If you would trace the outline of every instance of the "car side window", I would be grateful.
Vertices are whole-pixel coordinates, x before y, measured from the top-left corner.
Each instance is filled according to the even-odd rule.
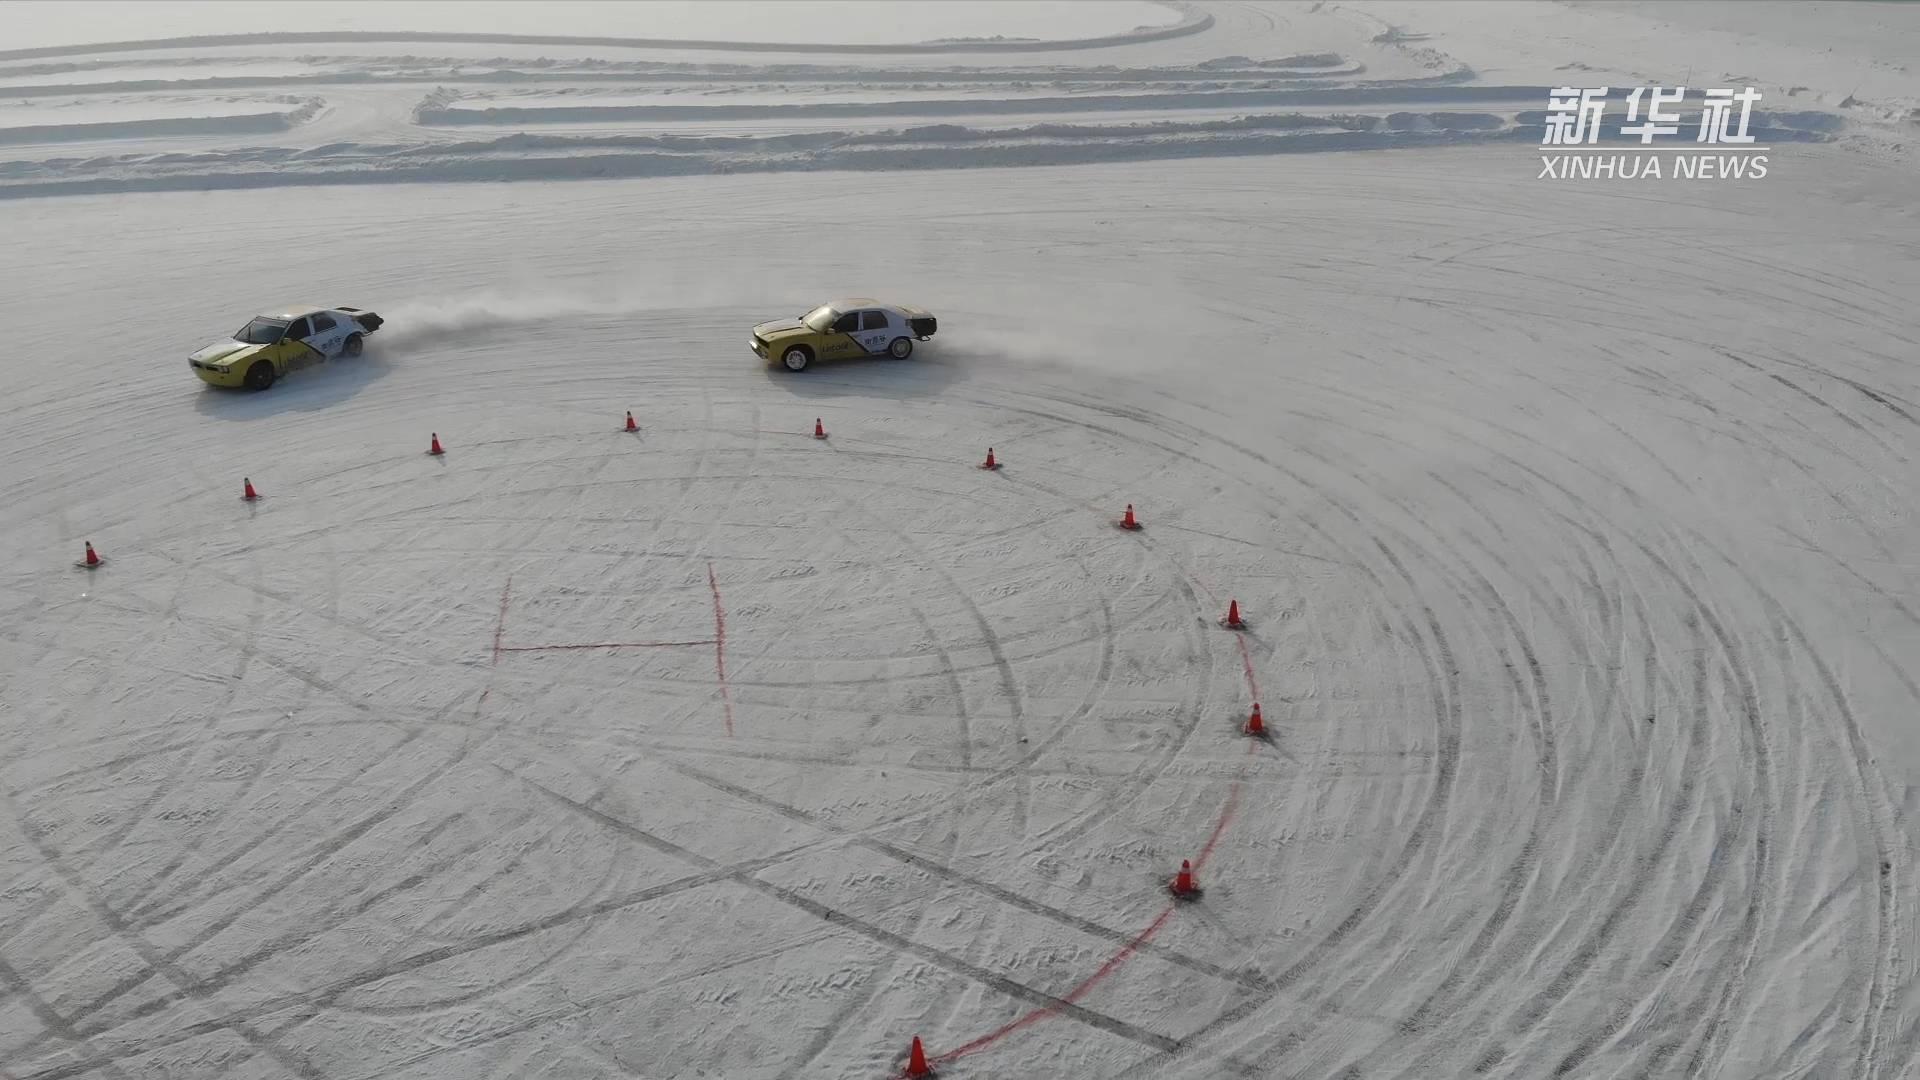
[[[857,332],[860,327],[861,312],[851,312],[844,315],[834,323],[832,328],[834,332],[847,333]]]
[[[862,313],[862,322],[861,329],[865,331],[882,330],[887,329],[888,321],[885,311],[870,310]]]
[[[286,339],[297,340],[304,340],[312,335],[310,320],[306,318],[301,318],[292,323],[285,335]]]
[[[323,313],[312,316],[314,331],[318,333],[332,330],[338,325],[330,315]]]

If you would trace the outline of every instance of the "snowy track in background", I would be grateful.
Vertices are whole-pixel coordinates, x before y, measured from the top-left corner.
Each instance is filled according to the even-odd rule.
[[[1530,80],[1487,79],[1430,41],[1351,3],[1268,9],[1239,4],[1188,10],[1169,24],[1083,39],[946,42],[928,45],[810,41],[783,49],[766,43],[676,42],[602,36],[376,32],[267,33],[118,42],[110,47],[44,46],[0,52],[0,197],[297,185],[621,178],[770,171],[949,169],[1537,142],[1548,87],[1600,74],[1589,65],[1532,66]],[[1770,85],[1772,106],[1755,116],[1753,132],[1769,144],[1864,140],[1880,153],[1906,118],[1900,99],[1867,103]],[[305,103],[292,117],[171,116],[192,94],[273,95]],[[111,125],[65,122],[107,98],[123,111],[147,99],[156,116]],[[395,52],[402,42],[437,53]]]
[[[313,188],[0,202],[9,243],[36,260],[5,278],[11,341],[0,492],[0,1071],[19,1078],[892,1077],[917,1033],[946,1077],[1905,1076],[1916,1059],[1913,782],[1920,773],[1920,609],[1911,492],[1920,416],[1910,173],[1831,144],[1793,144],[1764,185],[1536,183],[1532,147],[1499,138],[1425,153],[1167,161],[1079,168],[668,177],[636,183]],[[4,175],[205,186],[242,169],[313,179],[425,157],[443,180],[511,155],[678,154],[703,174],[732,137],[749,163],[889,142],[868,120],[825,137],[765,107],[879,100],[1026,102],[1062,96],[1070,65],[1036,52],[1032,87],[999,55],[963,76],[906,57],[844,82],[738,68],[476,81],[433,106],[571,109],[551,136],[417,125],[419,57],[360,82],[247,88],[328,100],[301,128],[243,144],[195,133],[150,160],[19,158]],[[1333,95],[1361,93],[1398,50],[1358,59],[1304,6],[1220,6],[1209,31],[1113,49],[1097,95],[1165,95],[1138,124],[1158,138],[1396,136],[1334,107],[1216,120],[1189,97],[1328,72]],[[288,300],[367,305],[388,318],[363,357],[302,373],[261,395],[207,391],[181,360],[221,327]],[[745,352],[745,327],[844,292],[927,304],[943,329],[911,358],[771,372]],[[1103,105],[1038,121],[1036,162],[1076,139],[1109,156],[1140,135]],[[1418,106],[1497,117],[1498,85],[1407,89]],[[652,101],[747,112],[657,126],[593,113]],[[950,116],[923,143],[1000,145]],[[1175,905],[1165,884],[1190,859],[1205,895]],[[119,81],[110,63],[43,74]],[[1257,699],[1272,741],[1239,733]],[[881,221],[888,244],[844,243]],[[108,564],[73,568],[88,539]],[[1237,599],[1249,629],[1217,623]]]
[[[268,35],[118,43],[109,50],[44,46],[0,54],[0,143],[16,148],[0,158],[0,197],[319,184],[575,179],[800,170],[938,169],[1414,147],[1534,138],[1545,85],[1477,85],[1469,68],[1388,25],[1337,6],[1286,20],[1242,5],[1195,12],[1166,27],[1081,41],[998,41],[964,45],[810,44],[776,52],[765,46],[653,43],[606,37],[421,34]],[[214,115],[104,125],[59,122],[103,98],[173,110],[189,92],[297,95],[308,103],[290,123]],[[1827,140],[1841,121],[1818,111],[1759,117],[1759,130],[1774,141]],[[289,72],[289,51],[350,44],[363,52],[301,56]],[[436,56],[385,53],[398,41],[458,51]],[[486,138],[485,131],[530,126],[541,134]]]

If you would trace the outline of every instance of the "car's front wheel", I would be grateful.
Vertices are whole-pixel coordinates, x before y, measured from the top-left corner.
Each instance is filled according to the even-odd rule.
[[[899,337],[894,339],[889,343],[888,350],[889,355],[895,359],[903,360],[909,358],[913,351],[914,345],[912,340],[906,337]]]
[[[263,360],[255,363],[248,369],[244,377],[244,383],[247,388],[257,391],[263,391],[269,389],[276,380],[276,372],[271,362]]]
[[[359,334],[351,334],[344,340],[342,347],[342,355],[348,357],[356,357],[362,354],[363,348],[363,337]]]
[[[813,358],[811,351],[803,346],[795,346],[786,350],[782,356],[782,361],[787,370],[794,372],[804,371],[809,365]]]

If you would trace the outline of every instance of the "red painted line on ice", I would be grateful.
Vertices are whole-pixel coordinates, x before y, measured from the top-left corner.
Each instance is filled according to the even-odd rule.
[[[1020,1016],[997,1029],[934,1057],[934,1061],[949,1061],[981,1050],[1020,1030],[1059,1013],[1061,1005],[1076,1003],[1131,958],[1167,924],[1177,908],[1170,902],[1144,930],[1122,946],[1088,977],[1061,996],[1058,1004],[1044,1006]],[[1192,863],[1196,871],[1203,867],[1236,814],[1240,791],[1240,780],[1235,780],[1230,789],[1227,800],[1214,824],[1208,839]]]
[[[984,1049],[1014,1033],[1059,1013],[1062,1005],[1075,1003],[1130,959],[1167,924],[1178,906],[1170,902],[1147,927],[1118,950],[1088,977],[1060,997],[1059,1002],[1030,1011],[988,1033],[933,1057],[933,1061],[950,1061]],[[1235,778],[1207,839],[1192,863],[1196,872],[1205,866],[1236,815],[1242,787],[1241,780]],[[1258,691],[1253,662],[1243,636],[1235,636],[1241,652],[1250,690],[1257,701]],[[1249,754],[1256,752],[1260,740],[1249,740],[1247,750]]]
[[[716,643],[714,639],[699,639],[695,640],[642,642],[577,643],[519,646],[497,646],[497,652],[520,652],[599,649],[653,648],[708,645]]]
[[[1237,811],[1242,781],[1235,779],[1231,785],[1226,803],[1219,816],[1209,837],[1193,862],[1193,868],[1197,871],[1204,867]],[[1249,752],[1252,752],[1252,744],[1249,744]]]
[[[715,634],[712,640],[715,647],[716,673],[724,711],[726,735],[731,738],[734,732],[733,708],[725,668],[725,621],[724,610],[713,564],[709,560],[707,568],[710,588],[712,593],[715,622]]]
[[[502,649],[502,641],[509,603],[512,577],[510,573],[507,578],[502,591],[497,622],[493,638],[492,663],[497,665]]]
[[[1064,1004],[1073,1004],[1128,960],[1168,922],[1175,909],[1170,903],[1142,932],[1122,947],[1089,977],[1063,995],[1059,1000]],[[1013,1033],[1058,1013],[1060,1007],[1050,1005],[1032,1011],[987,1034],[935,1057],[935,1061],[950,1061],[982,1049]]]

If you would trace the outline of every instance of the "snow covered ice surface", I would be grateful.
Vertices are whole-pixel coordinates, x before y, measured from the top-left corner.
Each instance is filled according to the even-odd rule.
[[[782,5],[761,24],[690,5],[516,7],[437,24],[434,5],[185,6],[166,24],[20,3],[0,6],[0,237],[0,1075],[13,1078],[897,1077],[916,1034],[944,1077],[1920,1077],[1915,867],[1920,688],[1920,397],[1915,138],[1920,8],[1894,4],[1624,5],[1329,3],[994,5]],[[1541,180],[1536,143],[1549,86],[1757,86],[1771,169],[1760,181]],[[389,320],[365,353],[249,395],[202,388],[182,361],[256,312],[293,303],[371,307]],[[746,352],[748,327],[845,294],[926,305],[942,329],[911,358],[772,372]],[[1176,905],[1166,884],[1186,858],[1205,892]],[[1272,738],[1239,734],[1256,700]]]

